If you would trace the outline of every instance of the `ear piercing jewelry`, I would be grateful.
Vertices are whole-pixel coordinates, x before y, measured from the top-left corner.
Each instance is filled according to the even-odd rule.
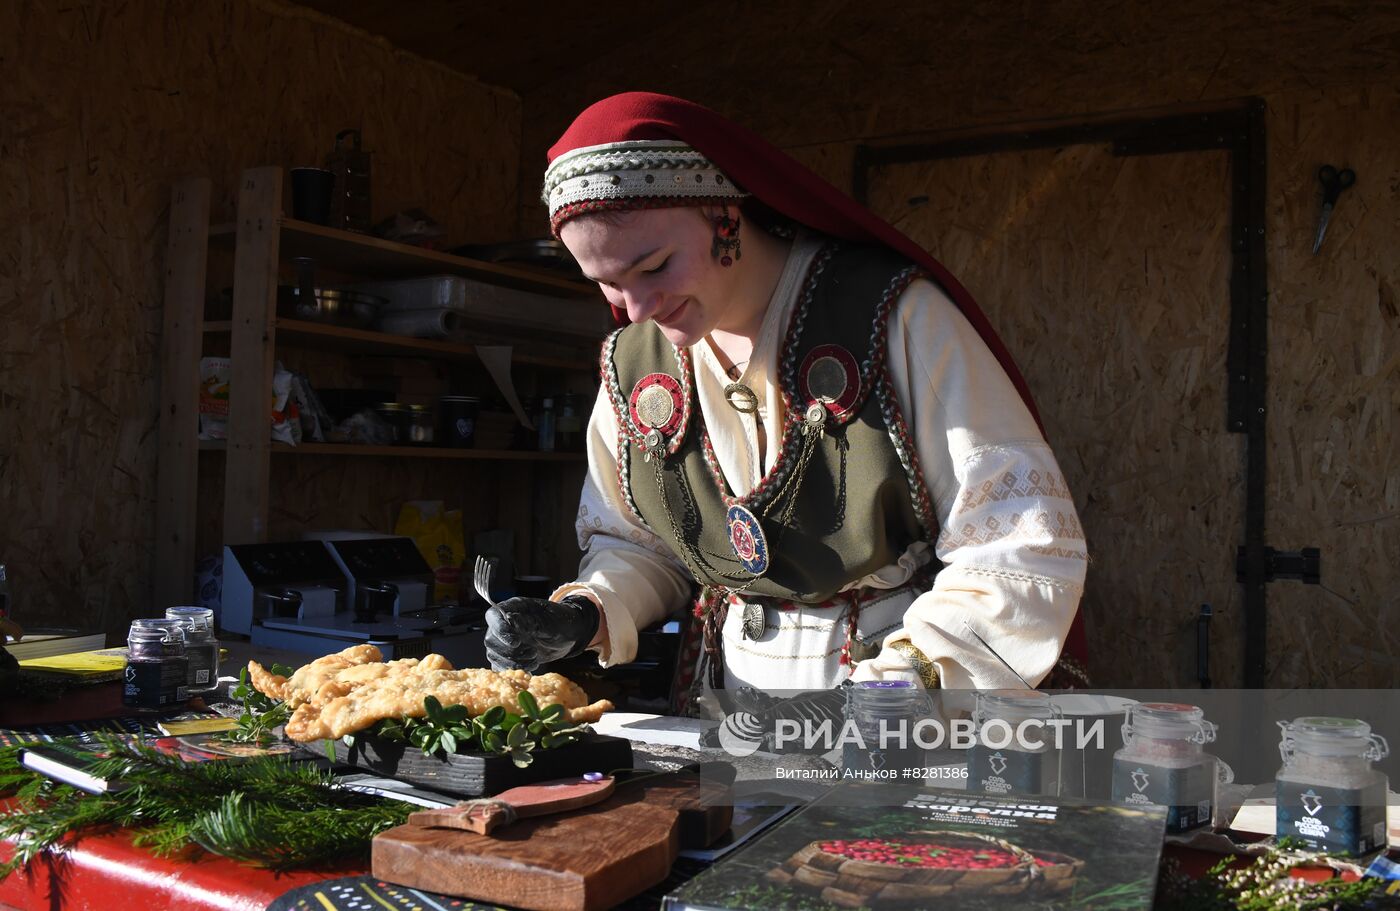
[[[712,256],[718,259],[722,266],[729,267],[741,256],[739,232],[740,228],[740,219],[737,214],[732,218],[726,213],[714,218],[714,235],[712,243]]]

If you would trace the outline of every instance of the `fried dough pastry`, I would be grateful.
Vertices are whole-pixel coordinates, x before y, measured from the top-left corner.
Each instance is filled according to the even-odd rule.
[[[401,673],[411,669],[432,670],[450,669],[451,665],[442,655],[430,654],[421,659],[406,658],[383,663],[381,650],[372,645],[356,645],[337,653],[320,658],[301,667],[289,678],[272,674],[254,660],[248,664],[252,685],[261,693],[288,703],[293,708],[305,703],[318,703],[327,698],[318,695],[330,685],[345,682],[353,687],[389,674]]]
[[[497,672],[487,669],[454,670],[426,668],[419,664],[394,670],[353,686],[349,680],[327,681],[317,692],[317,701],[305,701],[296,708],[286,726],[287,737],[301,742],[339,737],[368,728],[382,719],[425,716],[424,698],[432,694],[445,706],[464,704],[473,718],[498,705],[512,712],[520,712],[518,693],[528,690],[542,706],[559,703],[566,709],[566,717],[573,722],[595,721],[614,706],[605,699],[589,704],[582,688],[555,672],[535,677],[520,669]]]

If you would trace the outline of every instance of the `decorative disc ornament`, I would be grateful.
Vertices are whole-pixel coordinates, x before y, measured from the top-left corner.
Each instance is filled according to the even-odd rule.
[[[762,637],[765,625],[764,609],[761,604],[753,602],[746,602],[743,607],[742,620],[742,635],[745,640],[756,641]]]
[[[826,344],[813,348],[804,359],[799,369],[799,387],[805,394],[808,401],[819,402],[839,421],[843,422],[850,417],[861,396],[861,379],[859,365],[852,353],[840,345]]]
[[[684,416],[684,398],[679,380],[667,373],[651,373],[641,378],[634,387],[629,398],[630,414],[635,426],[645,434],[647,430],[655,430],[669,440],[680,427]]]
[[[743,506],[735,505],[729,508],[727,515],[727,525],[731,546],[742,567],[749,573],[755,576],[762,576],[769,568],[769,553],[765,535],[757,517]]]

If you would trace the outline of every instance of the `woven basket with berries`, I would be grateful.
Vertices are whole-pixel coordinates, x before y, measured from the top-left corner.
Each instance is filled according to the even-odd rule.
[[[908,905],[955,894],[1013,895],[1030,894],[1037,896],[1057,895],[1071,890],[1084,861],[1056,852],[1030,853],[1015,844],[990,835],[940,830],[911,832],[900,838],[891,837],[813,841],[766,875],[771,882],[815,893],[825,900],[843,907],[904,904]]]

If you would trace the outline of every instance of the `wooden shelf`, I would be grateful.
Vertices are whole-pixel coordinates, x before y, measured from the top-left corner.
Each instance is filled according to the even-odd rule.
[[[476,358],[476,346],[433,339],[424,339],[294,319],[278,318],[274,323],[279,340],[324,349],[365,355],[430,357],[444,359]],[[597,371],[597,361],[537,355],[520,351],[518,344],[512,352],[512,361],[523,365],[588,372]],[[203,330],[208,334],[228,334],[231,330],[231,320],[205,322]]]
[[[280,221],[280,254],[283,259],[298,256],[311,257],[327,268],[361,274],[369,278],[400,278],[436,274],[454,274],[539,293],[581,298],[598,297],[598,288],[591,283],[570,279],[539,269],[481,261],[282,217]],[[236,223],[212,225],[209,232],[210,243],[232,248],[236,235]]]
[[[295,446],[274,442],[269,449],[274,456],[318,455],[325,456],[415,458],[462,460],[561,462],[583,462],[587,459],[583,452],[549,452],[473,449],[421,446],[379,446],[354,444],[306,443]],[[201,440],[199,444],[200,451],[223,452],[227,449],[225,441]]]

